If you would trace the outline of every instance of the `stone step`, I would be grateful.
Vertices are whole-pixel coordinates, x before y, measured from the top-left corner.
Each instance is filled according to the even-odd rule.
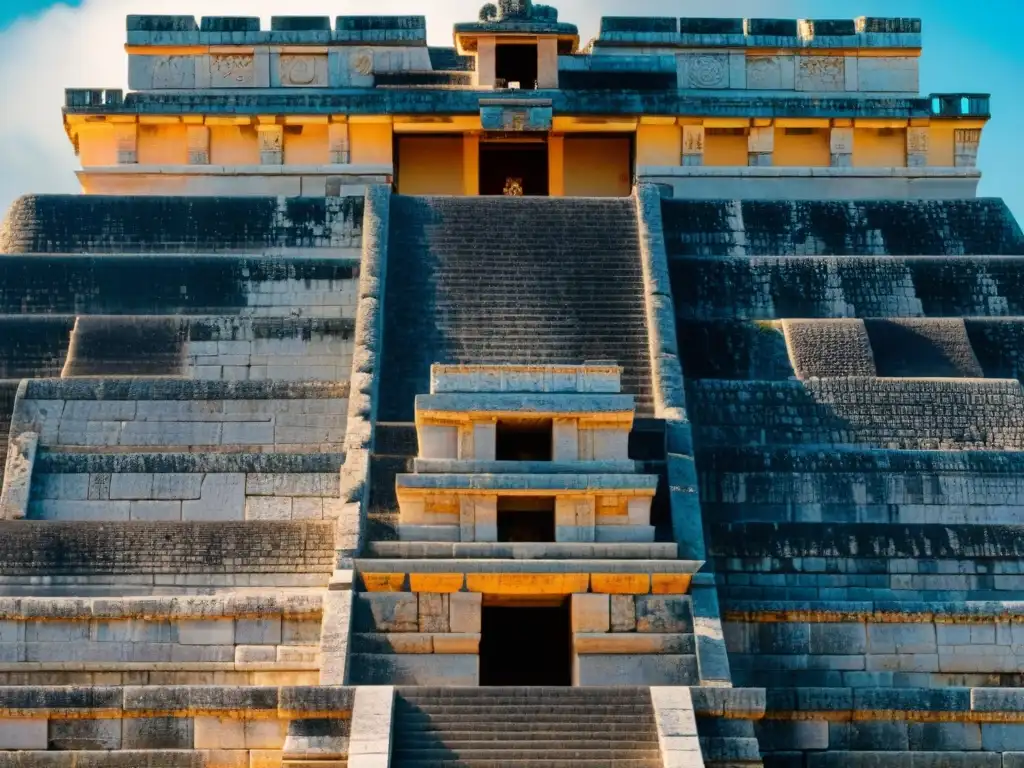
[[[589,766],[593,760],[617,760],[660,759],[660,751],[656,745],[646,750],[601,750],[573,749],[539,750],[529,749],[520,744],[519,749],[503,750],[465,750],[441,748],[437,749],[406,751],[397,751],[394,756],[400,759],[410,757],[419,760],[440,760],[453,758],[461,760],[584,760]]]
[[[449,739],[491,739],[500,740],[512,734],[522,737],[527,735],[547,739],[607,738],[610,734],[635,739],[657,738],[656,726],[648,723],[597,722],[593,723],[569,723],[565,722],[549,723],[532,721],[526,722],[503,722],[495,725],[493,719],[488,722],[451,722],[444,724],[429,722],[419,724],[406,720],[403,735],[409,739],[431,737],[442,732]]]
[[[399,752],[437,748],[442,743],[444,748],[458,752],[484,750],[519,751],[525,743],[532,750],[601,750],[620,751],[624,750],[645,751],[652,749],[651,739],[643,738],[634,739],[626,735],[612,739],[604,739],[596,738],[592,735],[566,734],[556,738],[554,734],[545,734],[545,738],[509,738],[509,734],[494,734],[492,738],[486,738],[479,734],[461,734],[445,733],[443,739],[435,734],[404,735],[396,740],[394,749]]]
[[[496,760],[484,759],[417,759],[403,756],[392,760],[393,768],[663,768],[661,757],[594,760],[590,758],[586,761],[560,758],[534,759],[504,758]]]

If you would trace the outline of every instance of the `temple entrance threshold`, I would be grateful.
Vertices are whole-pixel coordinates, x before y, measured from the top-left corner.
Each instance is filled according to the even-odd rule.
[[[496,141],[480,143],[480,194],[486,196],[514,195],[519,196],[548,196],[549,190],[548,149],[546,143],[539,141]]]
[[[480,648],[480,686],[572,686],[572,662],[570,608],[569,597],[556,602],[527,602],[517,605],[501,602],[489,604],[486,595],[482,612],[482,632]]]

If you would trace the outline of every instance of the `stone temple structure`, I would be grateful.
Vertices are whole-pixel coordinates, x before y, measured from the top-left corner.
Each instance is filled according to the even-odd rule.
[[[255,18],[129,16],[126,30],[130,90],[68,90],[63,123],[81,163],[82,196],[26,196],[13,205],[0,230],[0,428],[7,433],[0,505],[0,768],[426,768],[430,766],[576,768],[1023,768],[1024,736],[1024,235],[1002,201],[977,198],[977,151],[990,108],[985,94],[919,94],[922,22],[904,17],[813,20],[607,17],[590,45],[552,7],[502,0],[455,28],[453,48],[428,47],[423,17]]]

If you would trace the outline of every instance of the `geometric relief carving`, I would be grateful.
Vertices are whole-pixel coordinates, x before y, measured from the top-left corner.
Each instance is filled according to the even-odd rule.
[[[368,76],[374,73],[374,58],[373,51],[367,47],[351,53],[350,64],[352,70],[360,75]]]
[[[326,56],[298,54],[299,55],[282,54],[279,58],[279,72],[280,82],[282,86],[306,87],[327,85],[327,60]]]
[[[845,57],[821,56],[802,56],[797,58],[797,90],[804,91],[845,91]]]
[[[702,54],[691,57],[689,63],[689,87],[697,89],[723,89],[729,87],[729,62],[728,55],[708,54]]]
[[[210,59],[211,81],[211,87],[244,87],[253,85],[255,76],[255,61],[253,55],[211,55]]]

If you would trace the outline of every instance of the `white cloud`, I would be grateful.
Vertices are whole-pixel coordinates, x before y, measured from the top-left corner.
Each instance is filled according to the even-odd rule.
[[[347,13],[426,14],[432,45],[450,45],[452,24],[474,19],[484,0],[375,0],[371,5],[342,0],[87,0],[77,9],[57,5],[41,16],[19,21],[0,35],[0,188],[0,211],[4,211],[16,196],[30,192],[77,192],[74,170],[79,166],[62,128],[61,113],[65,87],[126,87],[125,18],[129,13],[216,15],[261,15],[266,21],[273,14],[334,16]],[[601,14],[677,15],[686,11],[678,0],[644,0],[640,4],[622,0],[554,0],[563,20],[578,24],[584,41],[595,34]],[[791,0],[721,0],[713,10],[717,15],[767,15],[768,10],[785,15]]]

